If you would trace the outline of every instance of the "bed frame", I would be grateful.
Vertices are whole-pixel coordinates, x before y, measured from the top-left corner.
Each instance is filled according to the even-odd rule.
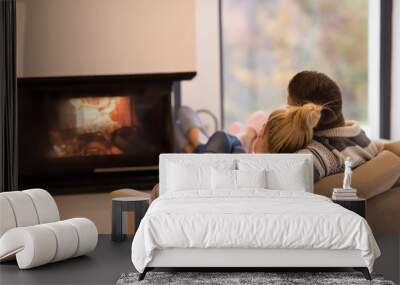
[[[139,280],[143,280],[147,272],[156,269],[173,268],[198,269],[202,269],[208,271],[214,271],[222,268],[240,272],[247,271],[261,271],[270,270],[274,268],[279,269],[285,268],[289,271],[296,268],[300,268],[305,271],[317,268],[322,270],[322,268],[330,269],[341,268],[352,268],[363,273],[364,277],[368,280],[372,279],[359,250],[338,250],[316,249],[216,249],[170,248],[172,249],[156,250],[154,253],[153,259],[139,276]]]

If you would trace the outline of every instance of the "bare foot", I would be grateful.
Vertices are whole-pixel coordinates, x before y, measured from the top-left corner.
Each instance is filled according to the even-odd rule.
[[[252,127],[247,127],[243,132],[237,135],[246,151],[246,152],[250,152],[252,148],[252,146],[254,142],[257,137],[257,133],[255,129]]]
[[[183,151],[186,153],[193,153],[193,152],[195,148],[192,144],[189,143],[187,144],[183,147]]]
[[[198,128],[190,128],[187,132],[186,136],[188,140],[192,146],[196,147],[200,144],[206,144],[208,140],[208,137]]]

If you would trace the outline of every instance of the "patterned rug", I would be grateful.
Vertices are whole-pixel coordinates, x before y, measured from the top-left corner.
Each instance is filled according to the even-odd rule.
[[[122,274],[116,284],[119,285],[129,285],[138,284],[142,285],[149,284],[155,284],[160,285],[167,284],[178,285],[190,284],[237,285],[255,284],[282,285],[313,284],[343,285],[348,284],[357,284],[396,285],[392,281],[384,280],[382,276],[378,275],[372,275],[373,281],[366,280],[360,272],[320,272],[316,273],[310,272],[148,272],[144,280],[138,281],[139,273],[132,273]]]

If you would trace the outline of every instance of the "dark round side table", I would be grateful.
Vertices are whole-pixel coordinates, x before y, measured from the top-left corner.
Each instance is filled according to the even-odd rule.
[[[356,213],[362,217],[365,218],[366,216],[366,199],[357,197],[359,198],[350,199],[346,200],[342,199],[332,199],[333,202],[340,205],[345,208]]]
[[[123,232],[123,216],[124,212],[128,212],[131,211],[135,213],[135,231],[138,229],[139,225],[147,210],[149,206],[150,199],[146,197],[136,197],[130,196],[132,197],[120,197],[112,199],[112,241],[121,241],[125,239],[125,235]]]

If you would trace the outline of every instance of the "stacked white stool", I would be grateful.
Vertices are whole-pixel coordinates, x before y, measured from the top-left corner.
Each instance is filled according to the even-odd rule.
[[[77,218],[61,221],[56,203],[49,193],[42,189],[29,189],[31,190],[7,192],[0,193],[0,262],[16,258],[18,265],[20,269],[26,269],[83,255],[95,249],[97,244],[98,236],[97,228],[93,222],[85,218]]]

